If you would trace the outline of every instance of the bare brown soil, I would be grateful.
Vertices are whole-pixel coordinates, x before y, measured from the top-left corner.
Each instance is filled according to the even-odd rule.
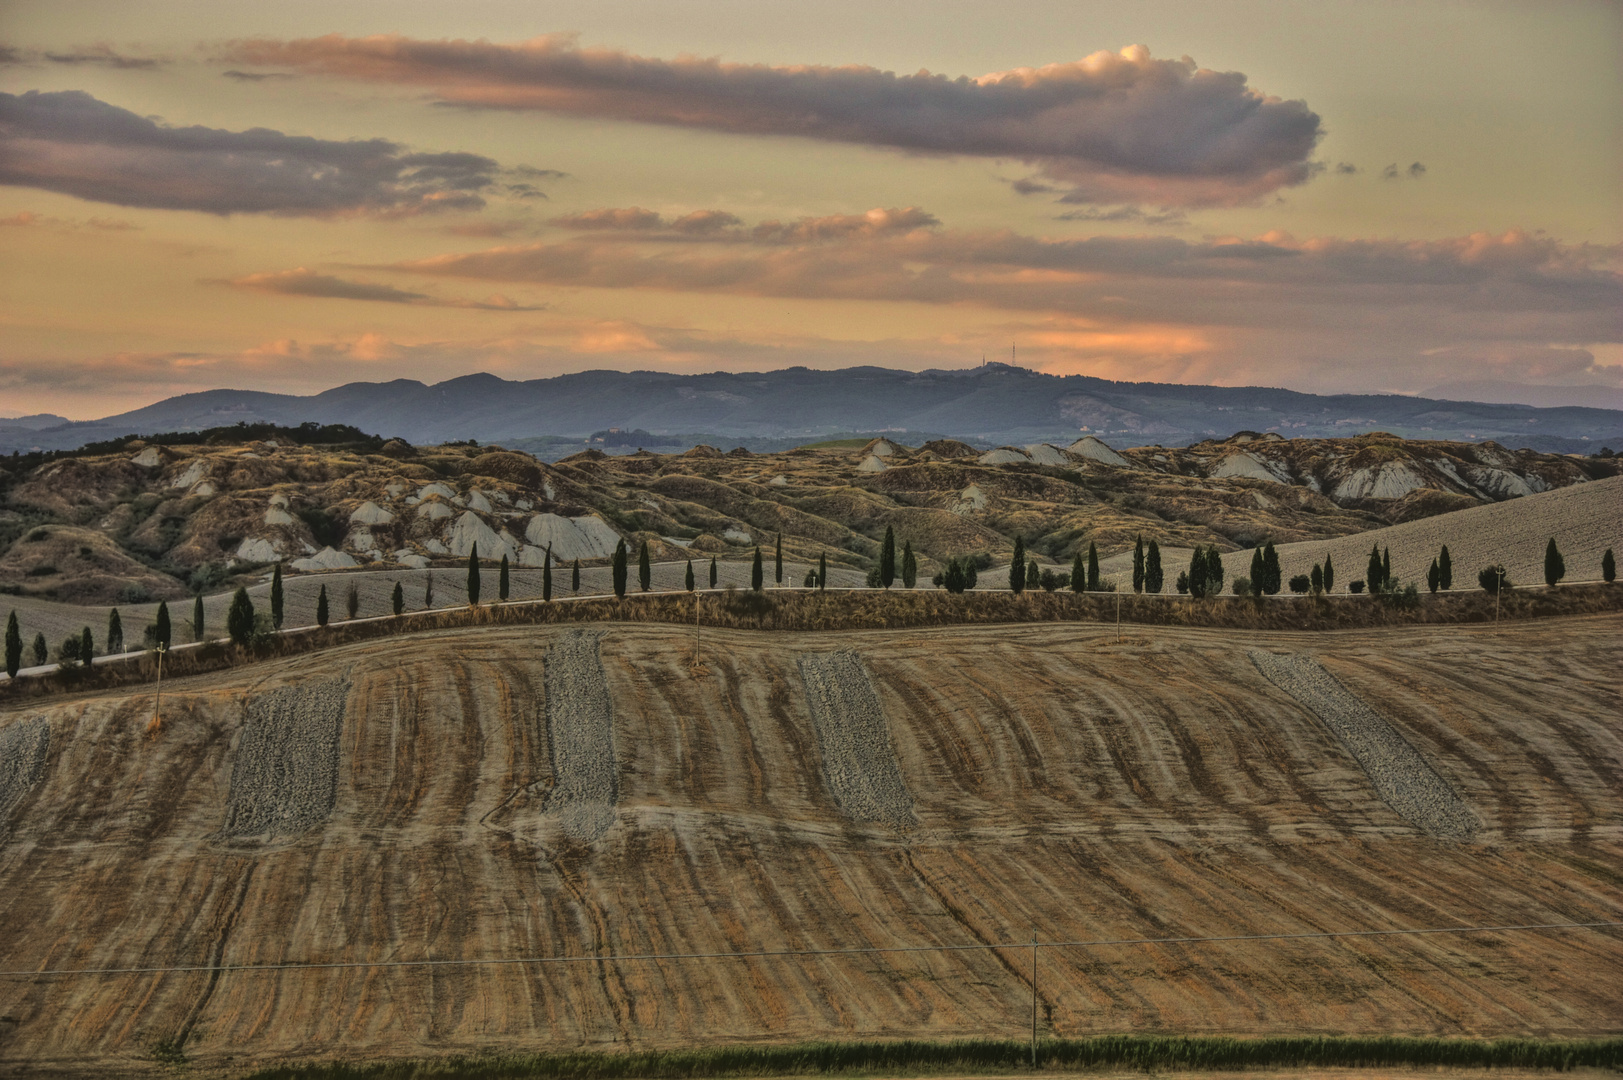
[[[538,828],[553,777],[545,658],[570,627],[480,626],[350,645],[166,684],[161,734],[146,736],[154,701],[146,689],[63,697],[6,710],[0,727],[44,715],[51,734],[45,773],[16,803],[0,858],[0,970],[202,965],[191,973],[0,977],[0,1068],[136,1067],[166,1038],[206,1070],[282,1058],[430,1056],[454,1051],[681,1046],[710,1042],[869,1037],[1019,1036],[1030,1028],[1029,941],[1237,934],[1615,919],[1623,906],[1623,615],[1485,626],[1411,626],[1314,634],[1134,627],[1119,644],[1112,628],[1076,624],[780,634],[708,630],[701,639],[705,675],[693,677],[690,631],[672,626],[607,625],[599,646],[618,773],[612,824],[589,844]],[[1114,1031],[1596,1036],[1623,1033],[1623,934],[1584,931],[1047,950],[1039,967],[1040,1028],[1053,1037]],[[349,680],[332,816],[294,838],[222,836],[233,769],[255,696],[310,679]],[[1434,840],[1396,814],[1327,727],[1250,663],[1246,649],[1309,653],[1421,754],[1482,823],[1470,844]],[[917,824],[856,823],[828,790],[798,657],[855,651],[877,694]],[[292,961],[470,959],[1009,942],[1013,950],[487,967],[394,967],[234,973],[219,966]]]

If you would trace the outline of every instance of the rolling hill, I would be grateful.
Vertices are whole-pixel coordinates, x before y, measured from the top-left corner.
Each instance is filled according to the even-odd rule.
[[[1391,395],[1316,395],[1269,388],[1114,382],[1085,376],[1051,376],[995,362],[971,369],[914,372],[874,367],[827,371],[793,368],[757,373],[682,375],[653,372],[590,371],[531,381],[507,381],[489,374],[468,375],[432,385],[410,380],[347,384],[309,397],[223,389],[185,395],[100,420],[46,426],[0,421],[0,451],[68,448],[133,434],[202,429],[242,422],[350,424],[385,437],[401,435],[421,444],[470,439],[507,442],[540,436],[583,438],[603,429],[644,429],[662,437],[702,432],[733,441],[777,442],[851,431],[940,433],[990,444],[1072,440],[1087,433],[1122,442],[1176,445],[1243,429],[1328,438],[1379,429],[1416,439],[1498,440],[1514,448],[1591,452],[1606,441],[1623,450],[1623,410],[1577,407],[1539,408]]]
[[[470,628],[350,646],[166,685],[159,728],[148,689],[63,697],[0,714],[0,1068],[158,1072],[154,1046],[206,1072],[332,1056],[368,1061],[496,1050],[657,1047],[838,1037],[1021,1036],[1031,1025],[1028,942],[1546,923],[1615,918],[1623,899],[1623,759],[1617,615],[1505,627],[1427,628],[1305,635],[1138,629],[1124,642],[1097,626],[806,634],[713,632],[697,679],[683,628]],[[1619,1036],[1623,943],[1614,933],[1573,932],[1047,948],[1036,990],[1043,1036],[1112,1032]],[[960,946],[967,950],[622,961],[614,955]]]

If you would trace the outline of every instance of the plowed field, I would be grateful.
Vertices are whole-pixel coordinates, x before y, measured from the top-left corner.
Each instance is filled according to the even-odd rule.
[[[0,977],[0,1068],[139,1064],[165,1038],[203,1067],[307,1055],[370,1058],[492,1049],[603,1048],[811,1038],[1019,1036],[1031,1026],[1030,950],[603,961],[605,955],[945,945],[1539,923],[1623,918],[1623,618],[1606,616],[1504,626],[1281,634],[1156,629],[1061,625],[830,634],[704,632],[705,674],[690,671],[691,632],[663,626],[602,626],[595,665],[574,628],[486,627],[372,642],[166,684],[161,732],[147,736],[153,695],[120,691],[11,710],[0,727],[48,720],[49,751],[36,768],[37,737],[1,739],[9,832],[0,826],[0,970],[193,967],[187,971]],[[1623,1032],[1623,933],[1617,930],[1044,949],[1038,971],[1039,1027],[1055,1037],[1114,1031],[1612,1036]],[[1438,839],[1398,814],[1328,723],[1262,673],[1247,651],[1309,656],[1407,745],[1440,781],[1477,823],[1468,840]],[[271,807],[268,765],[236,770],[243,747],[297,776],[303,748],[269,755],[276,711],[256,697],[298,685],[346,688],[332,805],[315,784],[310,806]],[[579,963],[238,971],[237,964],[507,959],[577,957]],[[909,812],[857,810],[864,790]],[[232,799],[268,808],[231,819]]]

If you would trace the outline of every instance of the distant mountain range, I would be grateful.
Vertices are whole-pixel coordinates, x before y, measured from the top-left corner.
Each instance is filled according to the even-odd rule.
[[[413,380],[348,384],[311,396],[224,389],[182,395],[102,420],[71,422],[47,415],[0,421],[0,452],[71,448],[120,436],[208,428],[242,422],[341,423],[419,444],[452,441],[566,443],[609,429],[640,429],[669,440],[693,432],[744,444],[816,439],[838,433],[928,433],[992,444],[1069,440],[1090,433],[1120,445],[1179,445],[1245,430],[1311,437],[1343,436],[1381,429],[1407,438],[1485,440],[1550,452],[1589,452],[1605,444],[1623,450],[1623,410],[1575,407],[1546,408],[1389,395],[1318,395],[1271,388],[1116,382],[1084,376],[1053,376],[995,362],[972,369],[917,372],[871,367],[827,371],[793,368],[757,373],[684,375],[655,372],[592,371],[522,382],[479,373],[429,385]]]

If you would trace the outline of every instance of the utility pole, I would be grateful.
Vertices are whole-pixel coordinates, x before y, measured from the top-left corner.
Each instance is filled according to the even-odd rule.
[[[156,649],[157,657],[157,678],[153,717],[148,726],[149,735],[155,736],[161,728],[160,708],[161,704],[161,685],[163,669],[163,659],[168,647],[160,642]]]
[[[1494,569],[1497,576],[1497,586],[1495,592],[1495,622],[1498,623],[1500,612],[1500,597],[1503,591],[1505,575],[1505,567],[1501,564],[1497,564]]]
[[[1031,1034],[1031,1063],[1033,1070],[1037,1068],[1038,1007],[1038,987],[1037,978],[1038,942],[1034,933],[1031,943],[1032,955],[1031,978],[1032,989]]]

